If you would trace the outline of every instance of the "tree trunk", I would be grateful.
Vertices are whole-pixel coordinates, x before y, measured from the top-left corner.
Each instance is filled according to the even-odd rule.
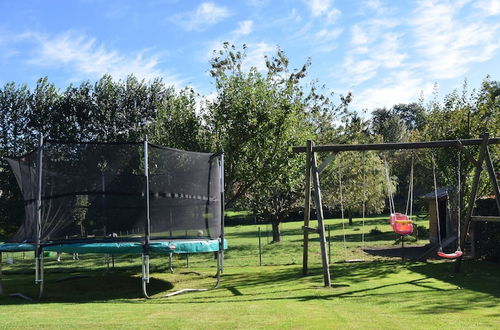
[[[352,226],[353,224],[353,218],[351,209],[350,208],[347,210],[349,221],[349,226]]]
[[[273,238],[272,242],[274,243],[278,243],[281,241],[280,232],[280,221],[276,220],[274,221],[272,221],[272,234]]]

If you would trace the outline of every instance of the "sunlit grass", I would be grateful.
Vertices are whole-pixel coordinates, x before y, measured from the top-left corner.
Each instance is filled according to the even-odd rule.
[[[64,254],[61,262],[57,262],[54,255],[46,258],[46,297],[41,303],[29,303],[18,298],[0,297],[0,328],[144,328],[193,329],[215,327],[224,329],[283,328],[313,328],[317,329],[354,328],[384,329],[389,328],[496,328],[500,322],[500,266],[485,262],[464,262],[463,273],[453,274],[453,263],[442,261],[432,261],[428,263],[412,262],[368,256],[362,250],[360,219],[356,219],[353,226],[345,225],[345,232],[339,219],[330,219],[325,222],[330,226],[332,241],[332,288],[323,288],[317,235],[311,235],[310,254],[310,276],[302,277],[302,234],[300,222],[284,223],[282,227],[282,243],[272,245],[266,235],[266,225],[235,226],[226,228],[229,249],[226,254],[224,275],[219,289],[164,298],[160,298],[169,291],[185,288],[207,288],[214,284],[215,262],[212,254],[189,255],[189,269],[185,254],[174,256],[175,274],[168,271],[166,256],[155,255],[152,259],[150,292],[154,299],[143,300],[140,291],[140,255],[115,256],[115,268],[109,267],[103,255],[81,255],[79,260],[73,260],[71,255]],[[7,293],[22,292],[32,297],[35,293],[32,253],[4,255],[4,289]],[[365,235],[365,247],[393,247],[397,237],[391,233],[386,217],[372,217],[365,222],[365,234],[375,227],[382,232],[373,236]],[[366,259],[363,263],[335,263],[351,256]],[[261,230],[263,266],[259,266],[258,226]],[[424,239],[408,245],[426,244]],[[7,258],[13,258],[14,264],[6,265]],[[346,235],[346,248],[344,248],[344,231]]]

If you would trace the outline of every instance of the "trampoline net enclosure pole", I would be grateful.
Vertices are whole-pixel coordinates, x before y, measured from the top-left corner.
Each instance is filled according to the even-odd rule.
[[[219,248],[220,262],[218,263],[220,268],[217,272],[223,272],[224,264],[224,233],[225,209],[224,200],[225,196],[224,185],[224,152],[222,152],[219,158],[220,181],[220,194],[221,202],[220,200],[221,206],[221,227],[220,246]]]
[[[36,247],[35,256],[35,283],[40,285],[43,281],[43,259],[41,244],[41,230],[42,208],[42,180],[43,172],[42,174],[43,154],[43,133],[40,136],[38,152],[37,177],[38,182],[37,193],[37,213],[35,227],[36,225],[35,234],[35,243]]]
[[[148,140],[146,135],[144,142],[144,163],[145,185],[145,204],[146,209],[145,234],[145,252],[148,253],[148,251],[150,240],[150,201],[149,184],[148,151]]]

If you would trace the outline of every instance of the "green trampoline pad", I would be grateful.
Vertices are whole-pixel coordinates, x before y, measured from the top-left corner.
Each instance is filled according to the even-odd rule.
[[[43,250],[51,252],[78,253],[96,253],[119,254],[139,254],[143,253],[143,244],[139,242],[97,242],[93,243],[90,242],[86,243],[68,243],[45,246]],[[207,239],[192,239],[188,240],[151,241],[150,246],[150,252],[159,254],[170,253],[192,253],[215,252],[219,250],[219,241]],[[6,244],[0,244],[0,252],[11,252],[34,251],[36,245],[23,243],[8,243]],[[227,241],[224,239],[224,249],[227,249]]]
[[[26,243],[3,243],[5,244],[0,244],[0,252],[18,252],[33,251],[35,250],[35,246],[34,244]]]

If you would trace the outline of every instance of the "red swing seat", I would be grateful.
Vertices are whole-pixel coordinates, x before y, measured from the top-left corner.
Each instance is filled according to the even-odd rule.
[[[458,250],[453,253],[445,253],[441,250],[437,252],[437,255],[442,258],[447,259],[456,259],[462,256],[463,254],[464,253],[460,250]]]
[[[390,215],[390,223],[393,230],[396,233],[403,236],[412,234],[413,232],[413,221],[409,219],[410,218],[406,215],[401,213],[394,213]]]

